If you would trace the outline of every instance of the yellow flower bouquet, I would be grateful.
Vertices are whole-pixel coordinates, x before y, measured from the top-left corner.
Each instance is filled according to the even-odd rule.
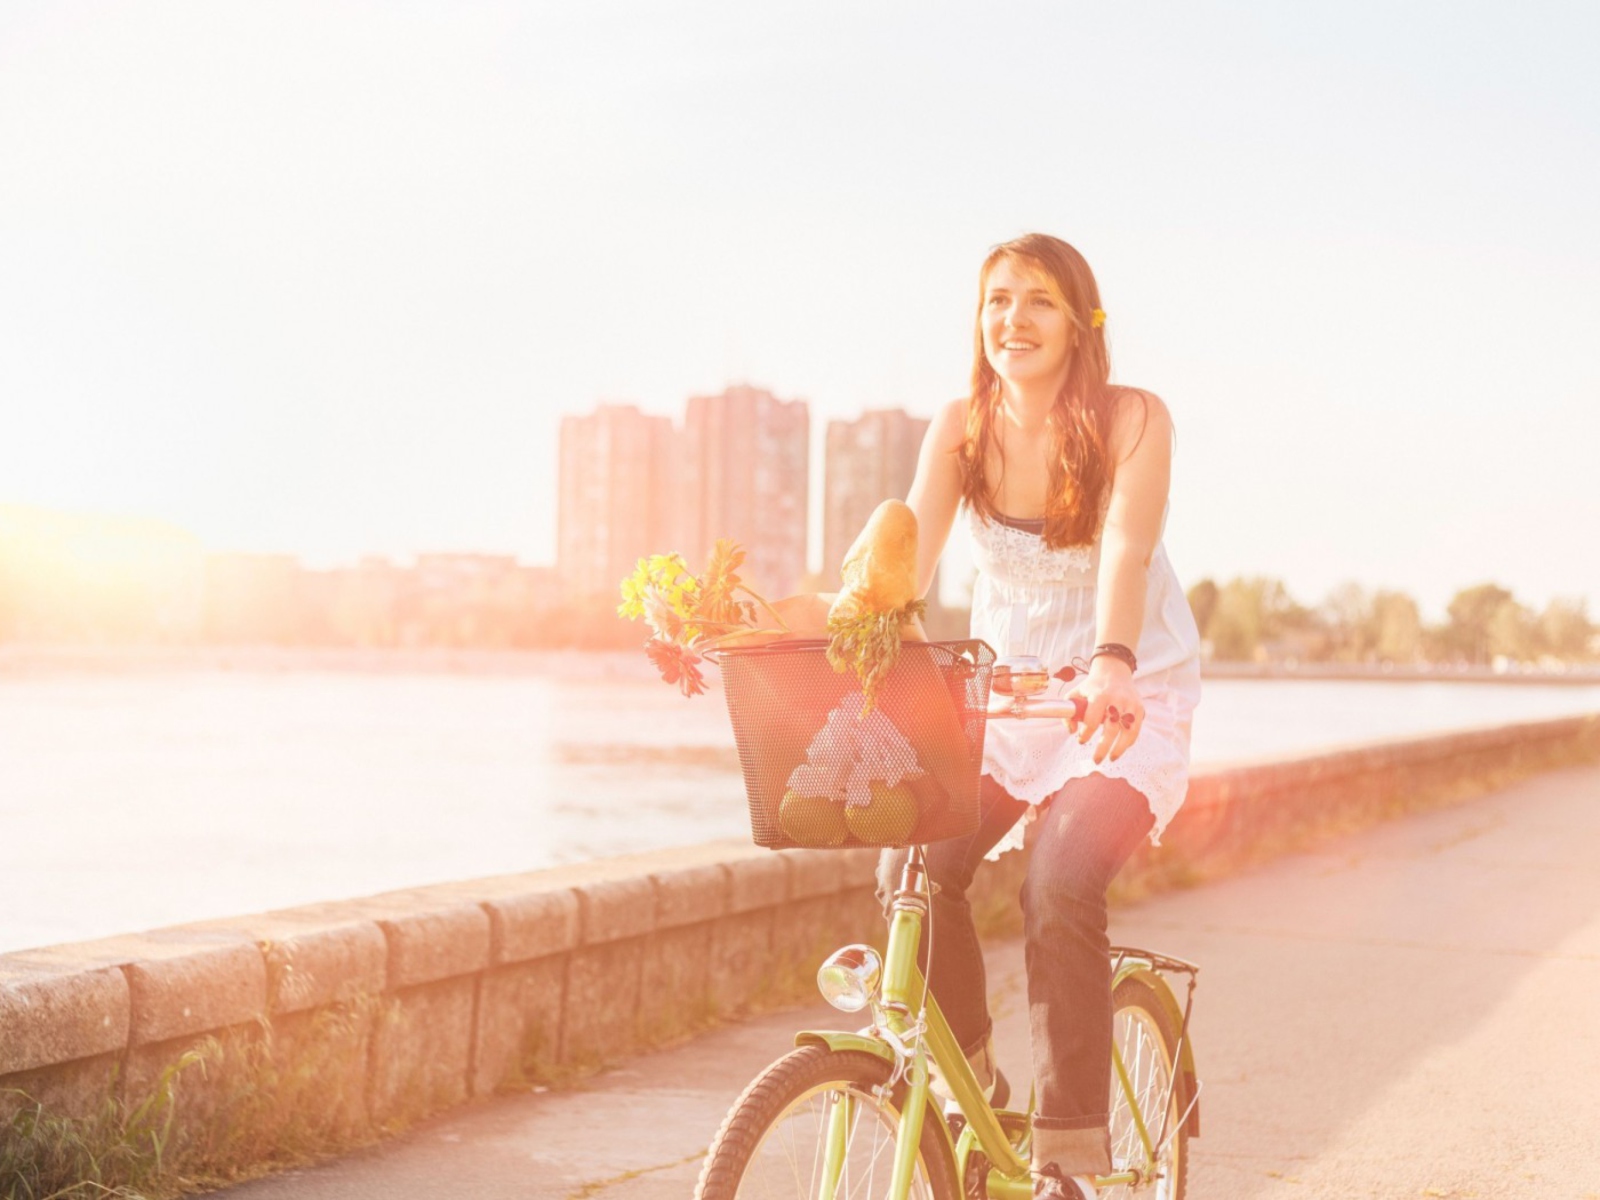
[[[700,668],[705,652],[736,638],[748,637],[753,631],[780,636],[789,632],[789,626],[766,600],[747,586],[737,573],[746,553],[730,539],[717,539],[705,572],[696,577],[680,553],[659,554],[640,559],[634,572],[621,582],[622,601],[618,609],[619,616],[646,622],[652,632],[644,648],[666,682],[676,684],[687,698],[703,693],[706,687]],[[777,626],[762,630],[756,622],[764,610]]]
[[[708,650],[794,637],[827,639],[829,661],[839,673],[854,671],[862,686],[867,711],[872,707],[879,684],[898,658],[901,639],[926,640],[920,621],[926,605],[916,596],[916,520],[909,507],[898,501],[885,501],[875,512],[850,549],[841,568],[844,586],[840,594],[808,593],[769,603],[739,578],[746,552],[730,539],[717,539],[705,571],[696,577],[680,553],[659,554],[640,559],[634,572],[622,582],[619,616],[647,622],[652,632],[644,647],[665,681],[677,685],[687,698],[704,693],[705,683],[700,667]]]

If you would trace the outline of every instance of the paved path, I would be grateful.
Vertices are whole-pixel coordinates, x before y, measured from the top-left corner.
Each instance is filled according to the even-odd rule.
[[[1196,1012],[1205,1137],[1192,1144],[1193,1200],[1382,1197],[1529,1197],[1600,1200],[1600,766],[1557,771],[1452,809],[1399,821],[1206,887],[1159,897],[1114,913],[1114,937],[1195,959],[1204,965]],[[582,1091],[515,1096],[438,1119],[377,1150],[229,1190],[230,1200],[391,1200],[398,1196],[484,1200],[681,1200],[692,1192],[700,1154],[733,1096],[763,1064],[785,1050],[795,1027],[836,1025],[832,1010],[820,1006],[734,1025],[591,1081]],[[1002,1061],[1014,1079],[1028,1072],[1020,944],[1009,941],[989,953]]]

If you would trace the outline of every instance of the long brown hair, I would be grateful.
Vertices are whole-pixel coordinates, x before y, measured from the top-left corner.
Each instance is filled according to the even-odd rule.
[[[984,295],[991,270],[1005,258],[1017,260],[1040,271],[1077,328],[1065,382],[1048,415],[1049,477],[1043,538],[1051,549],[1093,542],[1112,479],[1106,440],[1117,390],[1110,385],[1110,363],[1103,327],[1095,328],[1091,315],[1101,306],[1098,288],[1089,264],[1075,248],[1060,239],[1035,232],[993,247],[980,269],[973,369],[965,435],[959,455],[963,499],[982,519],[993,520],[997,513],[986,465],[989,449],[995,445],[995,414],[1002,400],[1001,382],[985,354],[983,326]]]

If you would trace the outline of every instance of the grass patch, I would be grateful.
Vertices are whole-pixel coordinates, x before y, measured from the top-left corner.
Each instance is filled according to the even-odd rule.
[[[89,1115],[54,1113],[34,1098],[12,1088],[9,1094],[24,1103],[0,1128],[0,1195],[10,1200],[159,1200],[317,1160],[378,1140],[366,1108],[366,1049],[380,1022],[395,1017],[379,996],[348,996],[314,1013],[258,1022],[204,1038],[182,1052],[136,1100],[121,1097],[116,1077]]]
[[[106,1197],[152,1200],[175,1194],[168,1172],[168,1149],[172,1139],[179,1075],[203,1064],[200,1052],[188,1052],[164,1070],[153,1089],[135,1105],[116,1099],[114,1084],[91,1115],[82,1118],[54,1115],[26,1094],[10,1089],[8,1093],[26,1102],[0,1130],[0,1186],[11,1200],[93,1200]]]

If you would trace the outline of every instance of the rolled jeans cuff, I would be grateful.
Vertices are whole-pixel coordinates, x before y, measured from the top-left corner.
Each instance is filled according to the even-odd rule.
[[[1036,1173],[1052,1163],[1064,1176],[1104,1174],[1111,1172],[1112,1164],[1108,1125],[1105,1117],[1064,1119],[1035,1116],[1032,1121],[1033,1128],[1031,1154],[1032,1168]]]

